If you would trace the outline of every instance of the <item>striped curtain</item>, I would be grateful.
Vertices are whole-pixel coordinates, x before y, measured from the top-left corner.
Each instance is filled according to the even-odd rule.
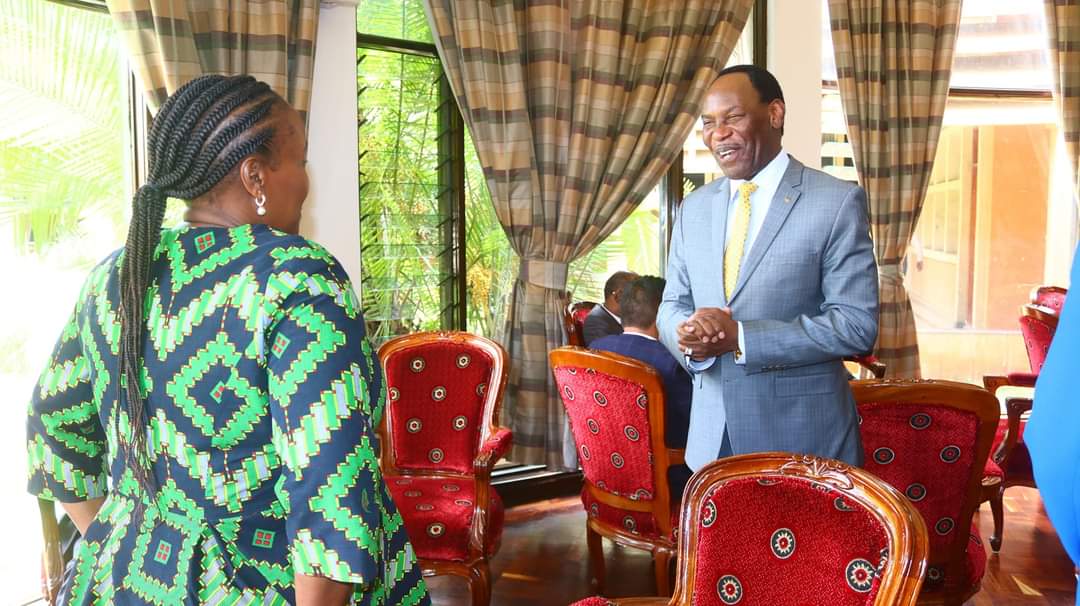
[[[516,437],[511,460],[560,468],[576,465],[574,450],[548,364],[547,351],[566,343],[560,317],[569,297],[565,291],[568,263],[592,250],[624,220],[655,185],[678,156],[698,114],[705,90],[725,63],[748,17],[753,0],[687,0],[666,3],[647,0],[548,0],[537,2],[512,2],[505,0],[424,0],[444,68],[477,148],[499,221],[522,262],[513,292],[505,339],[513,361],[504,410]]]
[[[1066,148],[1066,153],[1072,165],[1076,195],[1080,196],[1080,0],[1045,0],[1047,27],[1049,38],[1050,57],[1055,80],[1054,94],[1059,107],[1061,122]]]
[[[122,35],[127,50],[152,111],[156,110],[172,92],[191,79],[204,74],[236,75],[247,74],[267,83],[306,118],[310,103],[319,0],[106,0],[109,10]]]
[[[960,19],[961,0],[829,0],[830,18],[841,97],[860,182],[867,192],[880,281],[879,336],[875,354],[887,367],[888,377],[916,378],[920,376],[918,345],[913,313],[900,268],[924,201],[934,160],[949,86],[953,53]]]

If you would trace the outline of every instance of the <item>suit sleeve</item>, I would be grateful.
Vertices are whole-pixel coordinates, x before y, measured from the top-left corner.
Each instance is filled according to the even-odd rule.
[[[878,276],[870,233],[865,192],[861,187],[855,187],[848,193],[837,214],[822,257],[822,285],[823,302],[817,315],[800,315],[789,321],[773,320],[744,321],[746,371],[751,374],[771,368],[807,365],[871,351],[876,341],[878,326]]]
[[[680,365],[685,365],[684,357],[678,346],[676,327],[687,320],[694,313],[695,305],[685,258],[685,247],[683,227],[683,219],[686,202],[685,200],[675,220],[668,253],[668,263],[665,276],[666,283],[661,303],[658,310],[657,324],[661,341]]]
[[[594,315],[590,313],[583,322],[582,333],[583,340],[586,347],[592,347],[593,342],[609,334],[604,329],[599,319]]]

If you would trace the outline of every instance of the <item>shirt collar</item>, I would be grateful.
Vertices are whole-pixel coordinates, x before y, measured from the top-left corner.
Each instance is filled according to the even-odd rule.
[[[611,316],[618,322],[622,325],[621,319],[620,317],[612,312],[602,303],[598,305],[607,313]]]
[[[624,328],[624,334],[631,335],[647,339],[653,341],[657,341],[659,340],[650,335],[638,332],[630,332],[636,330],[632,328],[626,329]]]
[[[787,169],[790,159],[785,150],[782,147],[779,152],[770,162],[749,180],[758,185],[758,189],[774,189],[779,183]],[[739,188],[746,180],[729,179],[731,199],[735,199],[739,192]]]

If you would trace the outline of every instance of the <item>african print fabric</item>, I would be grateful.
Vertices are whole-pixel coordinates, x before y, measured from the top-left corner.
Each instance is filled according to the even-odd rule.
[[[377,463],[375,430],[384,409],[383,382],[377,359],[365,336],[359,303],[340,264],[320,246],[257,224],[230,228],[185,227],[164,231],[152,267],[152,282],[146,299],[147,319],[143,378],[150,456],[158,489],[153,499],[142,493],[118,452],[118,435],[130,436],[131,426],[123,408],[118,358],[120,328],[117,277],[122,252],[115,253],[92,271],[34,393],[28,416],[29,492],[68,503],[108,495],[78,551],[69,604],[290,604],[296,601],[292,583],[296,572],[355,584],[354,603],[365,605],[409,605],[430,603],[400,516],[387,491]]]

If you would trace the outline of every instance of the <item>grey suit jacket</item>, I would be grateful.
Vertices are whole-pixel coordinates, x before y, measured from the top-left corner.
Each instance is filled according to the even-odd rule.
[[[582,336],[587,347],[595,340],[608,335],[618,335],[623,333],[623,327],[614,317],[598,304],[587,315],[583,323]]]
[[[681,360],[675,328],[699,307],[731,307],[733,318],[743,323],[745,365],[736,364],[732,352],[717,358],[711,367],[695,376],[687,460],[715,459],[721,443],[724,417],[733,453],[784,451],[830,457],[860,466],[863,456],[855,406],[841,357],[869,352],[876,341],[878,313],[877,270],[870,235],[866,197],[861,187],[806,167],[792,157],[758,235],[745,255],[731,300],[724,298],[723,261],[730,185],[726,178],[717,179],[686,198],[673,225],[664,296],[657,318],[662,341]]]

